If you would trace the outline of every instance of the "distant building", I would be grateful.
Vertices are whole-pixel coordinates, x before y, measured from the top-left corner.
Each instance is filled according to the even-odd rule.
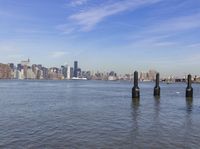
[[[22,71],[20,70],[24,67],[20,64],[17,64],[17,70]]]
[[[71,69],[69,65],[67,67],[67,77],[65,78],[70,79],[71,77]]]
[[[108,80],[112,81],[117,80],[117,74],[113,71],[111,71],[108,75]]]
[[[0,64],[0,79],[11,79],[11,69],[9,65],[5,64]]]
[[[131,80],[131,74],[126,74],[120,78],[118,79],[123,80]]]
[[[82,77],[81,74],[81,69],[79,67],[77,70],[77,77]]]
[[[48,72],[49,71],[48,68],[42,67],[41,71],[42,69],[42,73],[43,79],[49,79]]]
[[[34,72],[36,76],[37,74],[37,66],[38,65],[34,64],[33,63],[32,68],[33,74]]]
[[[92,79],[91,72],[89,71],[82,71],[82,74],[81,74],[83,78],[87,78],[87,80],[91,80]]]
[[[42,65],[40,64],[36,66],[39,67],[37,68],[41,70],[42,69]]]
[[[149,76],[147,72],[140,72],[140,81],[148,81],[149,80]]]
[[[24,74],[24,78],[27,79],[27,77],[28,65],[24,65],[23,68]]]
[[[140,77],[139,75],[140,81],[154,81],[155,80],[157,71],[155,70],[150,70],[147,72],[140,72]]]
[[[15,68],[15,66],[13,63],[9,63],[9,65],[12,70],[13,72]]]
[[[26,65],[26,66],[30,66],[30,59],[26,60],[28,61],[24,60],[26,61],[21,61],[21,65],[23,66]]]
[[[51,67],[53,68],[50,68],[48,74],[48,78],[52,80],[59,80],[57,79],[61,76],[57,73],[59,73],[59,69],[55,67]]]
[[[35,73],[33,72],[31,68],[28,68],[27,70],[27,74],[26,79],[35,79],[36,77]]]
[[[24,76],[22,72],[18,70],[16,72],[16,79],[22,80],[23,78],[24,80]]]
[[[74,61],[74,73],[73,77],[78,77],[78,61]]]
[[[70,67],[70,78],[73,78],[74,74],[74,70],[73,67]]]
[[[149,70],[148,77],[150,78],[148,79],[152,81],[155,80],[157,71],[155,70]]]
[[[66,77],[67,79],[67,66],[61,66],[61,73],[65,79]]]

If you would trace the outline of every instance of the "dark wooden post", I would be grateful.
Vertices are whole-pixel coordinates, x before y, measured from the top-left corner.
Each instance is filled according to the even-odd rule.
[[[159,77],[159,73],[157,73],[156,76],[156,83],[154,89],[154,96],[155,96],[159,97],[160,95],[160,90],[159,81],[160,81]]]
[[[138,86],[138,73],[136,70],[134,73],[134,87],[132,89],[132,98],[140,98],[140,90]]]
[[[193,96],[193,92],[192,83],[192,79],[191,81],[192,77],[189,73],[188,78],[188,83],[187,81],[188,85],[187,83],[186,94],[187,99],[188,98],[192,98]]]

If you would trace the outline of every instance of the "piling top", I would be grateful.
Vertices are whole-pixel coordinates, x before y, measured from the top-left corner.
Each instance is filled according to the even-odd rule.
[[[156,87],[159,87],[160,75],[158,72],[156,75]]]
[[[190,73],[188,76],[188,88],[191,88],[192,82],[192,77]]]
[[[134,87],[138,87],[138,72],[136,70],[134,73]]]
[[[156,78],[159,78],[160,74],[158,73],[156,73]]]

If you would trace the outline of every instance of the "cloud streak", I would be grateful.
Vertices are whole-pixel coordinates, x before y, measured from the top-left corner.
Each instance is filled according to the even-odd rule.
[[[70,34],[75,31],[75,28],[67,24],[64,24],[56,26],[56,29],[60,30],[63,34]]]
[[[50,53],[50,57],[53,58],[60,58],[67,55],[67,52],[61,51],[57,51]]]
[[[79,6],[84,4],[87,3],[88,0],[71,0],[70,6]]]
[[[95,26],[97,24],[104,20],[106,18],[110,16],[115,15],[122,12],[130,10],[132,11],[140,7],[147,5],[153,4],[162,1],[160,0],[126,0],[122,1],[116,2],[110,4],[106,4],[87,10],[77,13],[74,14],[69,17],[70,20],[74,21],[74,23],[79,25],[80,26],[82,31],[88,31],[92,30]]]
[[[131,47],[133,47],[149,49],[162,48],[160,47],[167,48],[174,47],[181,48],[185,48],[187,44],[187,43],[184,42],[178,39],[175,40],[173,39],[178,37],[182,34],[186,32],[200,28],[200,14],[193,14],[189,15],[170,18],[164,21],[158,21],[157,19],[153,25],[144,27],[142,31],[140,32],[134,33],[134,35],[130,36],[130,37],[132,41],[130,44]],[[189,46],[197,48],[199,44],[196,44]]]

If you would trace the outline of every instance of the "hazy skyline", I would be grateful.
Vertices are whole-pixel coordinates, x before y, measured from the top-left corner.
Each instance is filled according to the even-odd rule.
[[[73,67],[73,61],[78,59],[81,69],[105,71],[113,70],[119,73],[129,73],[135,70],[142,71],[142,70],[155,69],[164,74],[175,74],[177,75],[191,73],[200,75],[200,48],[200,1],[198,0],[110,0],[34,0],[30,1],[24,0],[0,0],[0,62],[5,63],[12,62],[17,63],[25,59],[30,58],[33,63],[40,63],[46,66],[59,66],[65,64],[69,64]]]

